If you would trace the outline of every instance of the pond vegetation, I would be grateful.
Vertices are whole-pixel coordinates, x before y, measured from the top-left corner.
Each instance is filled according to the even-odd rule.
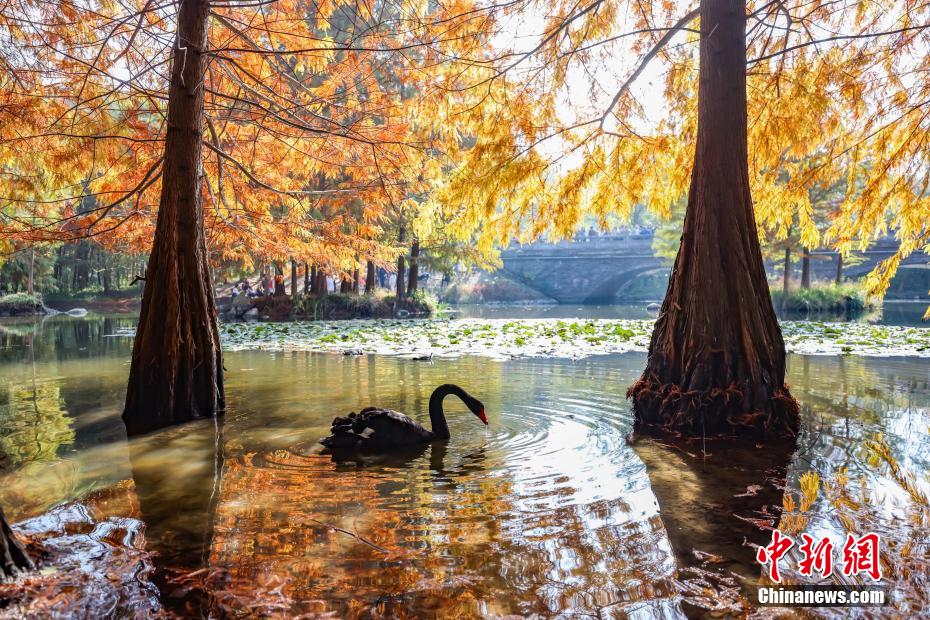
[[[499,359],[540,356],[578,358],[593,355],[647,350],[653,322],[649,320],[621,319],[595,319],[581,320],[559,319],[463,319],[350,321],[271,323],[227,323],[220,326],[225,349],[333,351],[347,353],[375,353],[415,357],[475,355]],[[789,321],[781,323],[787,350],[804,354],[930,357],[930,331],[916,327],[806,321]]]

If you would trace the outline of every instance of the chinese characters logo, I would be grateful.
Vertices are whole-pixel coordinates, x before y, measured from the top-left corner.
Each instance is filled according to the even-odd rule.
[[[879,554],[880,538],[876,533],[868,533],[860,537],[848,534],[841,553],[841,571],[844,576],[868,575],[873,581],[879,581],[882,576]],[[825,579],[834,573],[834,544],[827,536],[817,540],[805,533],[801,535],[802,542],[799,548],[802,557],[798,563],[799,572],[803,575],[810,576],[816,573]],[[775,529],[769,545],[758,548],[756,559],[763,566],[767,565],[770,579],[777,583],[781,582],[779,562],[795,544],[795,540]]]

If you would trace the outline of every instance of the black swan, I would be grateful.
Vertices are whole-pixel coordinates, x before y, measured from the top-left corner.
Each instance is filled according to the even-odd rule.
[[[482,403],[457,385],[445,384],[434,389],[429,402],[429,412],[432,430],[428,430],[403,413],[377,407],[369,407],[345,417],[337,417],[332,421],[331,436],[319,440],[327,449],[338,451],[385,452],[412,448],[433,442],[447,440],[450,436],[442,405],[443,399],[450,394],[458,396],[472,412],[487,426],[488,422]]]

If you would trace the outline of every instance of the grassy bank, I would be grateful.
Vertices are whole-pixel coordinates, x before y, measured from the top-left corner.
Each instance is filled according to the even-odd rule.
[[[372,294],[331,294],[324,296],[299,296],[295,299],[288,296],[272,296],[255,298],[247,301],[240,298],[230,307],[223,311],[225,320],[249,319],[277,321],[300,320],[345,320],[349,319],[425,317],[433,316],[439,304],[432,296],[418,292],[412,297],[398,301],[394,295],[389,295],[385,290]]]
[[[44,314],[44,309],[40,298],[34,295],[30,295],[27,293],[15,293],[0,297],[0,316],[14,316],[40,314]]]
[[[866,313],[877,309],[875,302],[867,297],[858,285],[850,283],[838,284],[817,284],[806,289],[801,288],[789,291],[787,294],[781,289],[772,290],[772,298],[775,308],[786,316],[799,317],[814,315],[851,319],[859,317]]]
[[[94,289],[86,289],[75,294],[48,293],[44,297],[45,302],[48,307],[61,311],[65,311],[75,308],[82,308],[95,312],[106,313],[137,312],[141,305],[141,286],[123,290],[106,292]]]
[[[476,272],[465,276],[448,286],[440,293],[440,297],[443,302],[451,304],[521,304],[538,304],[555,303],[555,301],[540,292],[525,285],[502,273],[494,273]]]

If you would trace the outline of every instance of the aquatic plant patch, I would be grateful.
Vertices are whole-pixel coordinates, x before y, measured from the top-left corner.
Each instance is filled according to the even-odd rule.
[[[500,359],[519,357],[558,357],[579,358],[593,355],[647,350],[654,322],[647,320],[469,319],[429,320],[376,320],[273,323],[228,323],[220,326],[225,350],[298,350],[351,353],[373,353],[414,357],[476,355]],[[876,326],[867,324],[810,322],[782,322],[782,329],[788,350],[803,354],[930,357],[930,329],[914,327]]]

